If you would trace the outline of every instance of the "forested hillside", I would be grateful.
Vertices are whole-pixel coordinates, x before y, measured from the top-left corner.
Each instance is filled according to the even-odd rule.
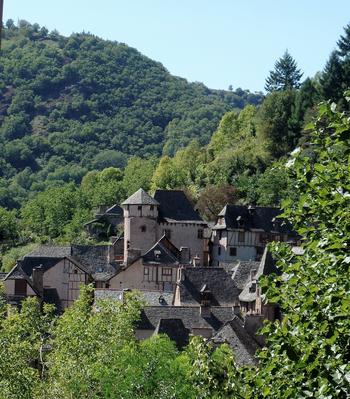
[[[27,192],[36,192],[50,186],[69,181],[79,182],[88,170],[105,168],[109,166],[124,167],[128,157],[136,155],[145,158],[153,156],[158,157],[163,153],[171,155],[195,137],[202,144],[207,144],[223,114],[231,109],[241,109],[248,103],[259,104],[263,96],[239,89],[235,92],[211,90],[200,83],[189,83],[184,79],[172,76],[161,64],[151,60],[125,44],[103,40],[91,34],[74,34],[69,37],[64,37],[36,24],[20,21],[17,27],[12,21],[8,21],[3,32],[4,38],[0,67],[0,178],[0,185],[11,191],[13,202],[0,198],[1,205],[16,206],[25,198]]]
[[[334,101],[333,107],[341,111],[349,108],[342,94],[350,85],[350,27],[346,28],[323,71],[310,78],[304,76],[292,56],[287,51],[278,59],[266,80],[267,94],[261,102],[261,96],[242,91],[234,92],[212,91],[199,84],[189,84],[185,80],[171,76],[163,67],[123,44],[108,42],[86,34],[74,35],[68,38],[22,21],[17,28],[10,20],[4,32],[5,39],[1,65],[0,190],[0,234],[3,269],[8,270],[28,249],[22,244],[39,242],[80,243],[89,241],[82,224],[92,219],[96,206],[118,204],[142,186],[147,191],[158,189],[184,189],[204,218],[212,221],[226,203],[238,203],[279,206],[284,199],[296,201],[299,195],[294,182],[283,167],[292,151],[300,147],[309,152],[310,130],[306,127],[314,118],[320,101]]]

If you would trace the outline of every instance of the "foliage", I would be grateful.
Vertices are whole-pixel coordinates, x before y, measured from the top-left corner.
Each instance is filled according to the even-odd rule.
[[[9,211],[1,207],[0,208],[0,243],[3,242],[9,241],[13,243],[19,236],[20,232],[19,229],[17,216],[15,211]]]
[[[0,181],[0,206],[17,207],[32,194],[57,185],[72,182],[79,184],[82,178],[88,171],[104,169],[110,167],[124,168],[129,157],[136,156],[144,158],[159,157],[162,153],[172,155],[196,137],[203,146],[208,142],[220,119],[226,111],[243,108],[248,103],[259,104],[263,98],[261,93],[254,94],[239,88],[235,91],[211,90],[199,83],[189,83],[184,79],[172,76],[162,65],[149,59],[125,44],[103,40],[90,34],[73,34],[69,37],[63,37],[56,31],[50,32],[36,24],[20,21],[17,26],[10,21],[3,30],[4,37],[0,70],[0,175],[7,187],[11,185],[11,195],[2,194]],[[25,170],[30,170],[30,179],[17,178]]]
[[[257,383],[263,390],[263,396],[256,387],[253,397],[286,398],[306,397],[329,398],[348,398],[350,391],[350,368],[349,364],[350,343],[349,339],[350,323],[349,319],[350,305],[349,264],[350,260],[348,252],[350,195],[349,176],[350,128],[348,116],[335,110],[334,104],[324,103],[321,107],[316,123],[309,128],[313,129],[311,145],[308,149],[295,151],[291,160],[287,164],[296,183],[296,188],[300,194],[299,201],[287,200],[284,204],[284,217],[290,220],[297,232],[303,236],[305,253],[301,256],[293,255],[287,248],[277,245],[283,276],[288,276],[286,280],[282,277],[266,279],[264,283],[267,297],[270,301],[279,303],[284,316],[282,323],[268,326],[265,331],[268,335],[268,348],[262,351]]]
[[[279,92],[274,92],[267,96],[259,111],[259,127],[258,134],[265,143],[267,149],[273,158],[277,159],[282,156],[285,155],[295,147],[301,135],[301,131],[302,121],[294,117],[294,111],[296,96],[296,92],[292,90],[286,90]]]
[[[31,399],[40,395],[41,376],[43,375],[45,366],[43,361],[42,352],[44,346],[47,341],[47,333],[50,329],[53,318],[53,308],[49,305],[44,305],[43,313],[37,300],[33,298],[29,298],[24,302],[20,311],[11,308],[6,318],[0,318],[0,395],[1,399]]]
[[[1,271],[5,272],[9,272],[15,265],[18,259],[22,258],[24,256],[35,249],[39,245],[35,243],[31,243],[25,245],[19,246],[15,246],[11,248],[8,250],[4,250],[4,251],[1,255],[1,262],[2,264]]]
[[[297,63],[289,53],[287,50],[284,54],[280,59],[275,62],[274,70],[270,72],[270,76],[266,79],[265,90],[269,92],[284,90],[288,90],[299,87],[300,81],[303,74],[297,67]]]
[[[207,186],[199,195],[196,207],[200,213],[206,220],[211,221],[215,220],[217,216],[226,204],[234,204],[237,200],[238,197],[235,189],[232,186],[226,185],[224,186]]]
[[[127,165],[124,171],[123,185],[126,196],[127,197],[134,193],[141,187],[148,192],[150,190],[152,177],[155,169],[156,163],[156,159],[151,159],[147,160],[136,157],[131,157],[128,161]]]

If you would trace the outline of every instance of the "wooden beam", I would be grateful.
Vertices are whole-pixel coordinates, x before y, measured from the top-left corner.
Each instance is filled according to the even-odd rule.
[[[2,34],[3,18],[3,12],[4,0],[0,0],[0,51],[1,49]]]

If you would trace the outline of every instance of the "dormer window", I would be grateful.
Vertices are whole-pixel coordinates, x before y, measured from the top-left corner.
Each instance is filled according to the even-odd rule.
[[[204,307],[210,307],[211,303],[211,292],[208,288],[206,284],[204,284],[200,291],[200,305]]]
[[[253,215],[255,212],[255,207],[253,205],[249,205],[248,207],[248,211],[250,215]]]
[[[278,230],[280,226],[281,221],[279,219],[275,218],[273,218],[272,221],[273,228],[274,230]]]
[[[154,250],[154,253],[155,259],[160,259],[161,253],[161,251],[159,250]]]
[[[243,227],[244,225],[244,218],[242,216],[238,216],[236,220],[238,224],[239,227]]]
[[[252,293],[256,292],[257,286],[256,282],[253,282],[250,287],[249,290],[250,293]]]
[[[224,217],[220,217],[219,219],[218,217],[218,224],[220,225],[224,225],[225,223],[225,218]]]

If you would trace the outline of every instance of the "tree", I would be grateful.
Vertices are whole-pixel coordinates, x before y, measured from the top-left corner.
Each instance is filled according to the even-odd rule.
[[[234,204],[237,200],[237,195],[236,191],[234,187],[227,185],[219,186],[209,185],[200,193],[196,207],[205,220],[214,221],[219,213],[226,204]]]
[[[0,317],[0,398],[9,398],[24,399],[41,398],[41,378],[44,374],[44,362],[42,349],[47,342],[48,335],[51,329],[51,325],[54,319],[52,305],[45,305],[42,311],[39,303],[36,298],[29,298],[23,302],[20,311],[11,308],[6,318]]]
[[[293,114],[295,105],[296,93],[294,90],[287,90],[270,93],[265,99],[258,113],[258,122],[257,135],[261,137],[261,141],[264,142],[267,149],[273,158],[277,159],[295,148],[301,135],[301,129],[302,121],[295,119]]]
[[[344,37],[342,34],[339,40],[337,41],[338,49],[339,47],[338,54],[342,57],[344,57],[348,55],[350,51],[350,24],[348,24],[344,29],[345,32]]]
[[[19,236],[19,222],[16,215],[16,211],[9,211],[4,208],[0,207],[0,243],[8,241],[14,243]]]
[[[135,192],[141,187],[145,190],[149,191],[151,187],[151,181],[155,168],[156,159],[142,159],[138,157],[133,157],[128,160],[128,162],[124,172],[123,185],[126,195],[129,196]]]
[[[271,324],[263,330],[267,336],[268,346],[260,353],[260,363],[251,397],[258,398],[264,397],[289,399],[299,397],[332,398],[346,399],[350,395],[350,318],[350,293],[349,270],[350,259],[348,246],[350,222],[350,194],[348,160],[350,148],[350,125],[348,115],[336,111],[334,105],[322,103],[316,122],[307,128],[312,129],[311,146],[307,149],[296,149],[286,166],[295,182],[295,188],[299,193],[298,201],[288,200],[283,204],[284,212],[283,217],[291,222],[294,228],[303,238],[304,255],[300,256],[294,255],[289,248],[282,244],[276,244],[278,263],[284,277],[272,276],[261,281],[264,293],[268,301],[279,303],[284,317],[281,323]]]
[[[330,56],[328,60],[322,73],[320,81],[323,98],[327,100],[331,100],[337,102],[342,98],[343,94],[344,79],[344,75],[342,63],[336,51],[333,51]]]
[[[266,80],[265,89],[266,91],[271,92],[291,89],[298,88],[300,84],[300,80],[303,74],[297,67],[297,63],[289,53],[287,50],[284,54],[280,59],[276,61],[273,71],[270,71],[270,74]]]

